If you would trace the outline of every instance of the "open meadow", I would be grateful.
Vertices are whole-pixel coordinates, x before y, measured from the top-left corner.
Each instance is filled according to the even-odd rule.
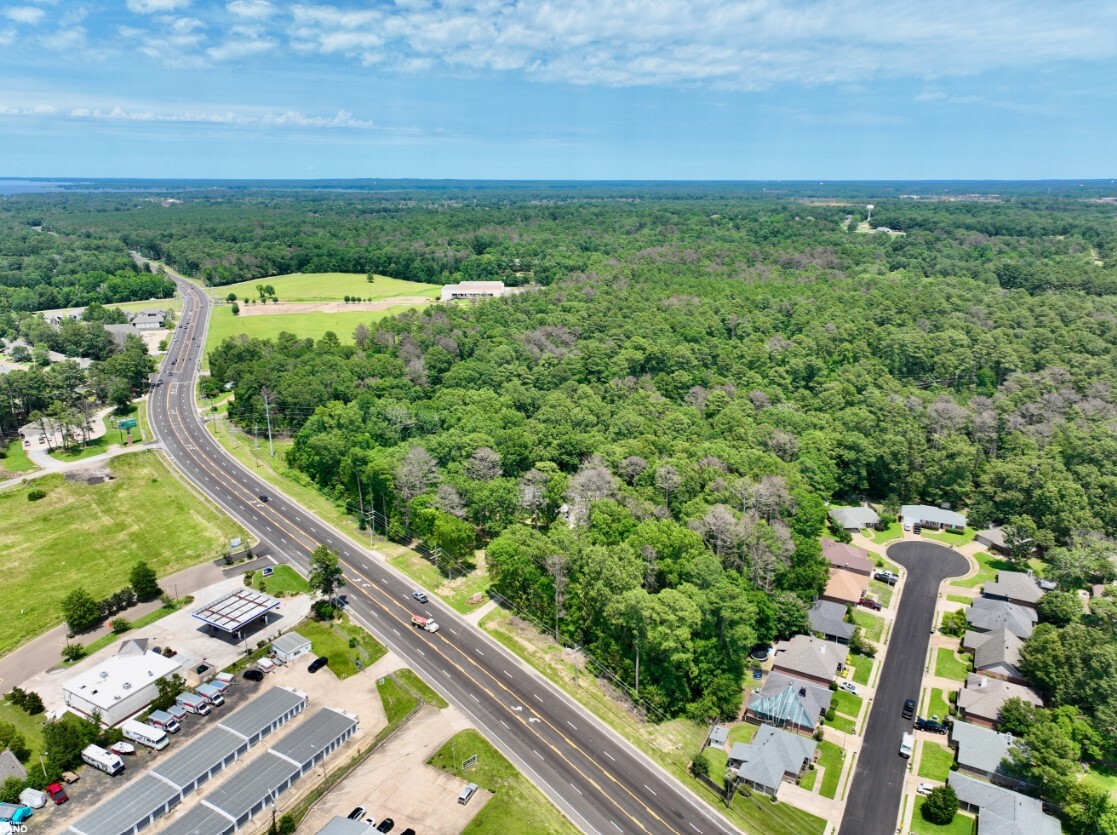
[[[257,286],[269,286],[274,289],[276,297],[282,302],[315,302],[342,301],[346,295],[363,299],[382,299],[397,296],[424,296],[437,299],[441,291],[440,286],[403,280],[377,275],[372,283],[368,282],[366,273],[296,273],[246,281],[214,288],[214,292],[219,299],[226,299],[229,293],[235,293],[239,299],[259,299]]]
[[[6,616],[0,620],[0,655],[61,622],[60,601],[73,587],[82,586],[95,597],[104,597],[126,586],[133,563],[143,559],[161,576],[218,556],[222,545],[231,537],[245,535],[239,527],[189,490],[149,451],[114,458],[109,464],[115,479],[97,485],[67,480],[61,475],[44,476],[31,485],[8,488],[0,493],[0,566],[7,581],[0,593],[0,607]],[[45,490],[47,496],[34,502],[27,498],[32,489]]]

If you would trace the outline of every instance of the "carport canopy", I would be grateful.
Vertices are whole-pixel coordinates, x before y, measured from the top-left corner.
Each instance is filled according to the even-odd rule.
[[[237,634],[249,624],[262,617],[280,605],[278,598],[246,588],[231,592],[195,610],[191,616],[215,628],[228,633]]]

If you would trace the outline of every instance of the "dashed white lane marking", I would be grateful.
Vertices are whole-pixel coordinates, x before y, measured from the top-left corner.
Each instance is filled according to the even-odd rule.
[[[470,695],[476,702],[480,703],[480,702],[479,698],[475,695],[476,694],[470,693]]]
[[[702,831],[691,822],[688,821],[688,825],[696,832],[701,833]]]
[[[573,723],[568,720],[566,722],[570,727],[576,731],[578,731],[576,727]]]
[[[425,656],[426,654],[422,649],[416,648],[416,651]]]
[[[644,788],[648,791],[654,796],[658,796],[657,793],[646,784],[644,784]]]
[[[543,703],[543,699],[537,694],[532,693],[534,694],[532,694],[535,699],[541,703]]]
[[[611,819],[610,822],[619,832],[623,832],[622,828],[613,821]]]
[[[579,795],[583,794],[580,789],[572,783],[571,782],[571,786]]]
[[[545,759],[539,752],[534,749],[532,749],[536,756],[543,760]]]
[[[615,762],[615,758],[607,751],[602,750],[602,753],[611,760]]]
[[[505,728],[510,730],[510,726],[505,722],[502,720],[500,720],[501,723]]]

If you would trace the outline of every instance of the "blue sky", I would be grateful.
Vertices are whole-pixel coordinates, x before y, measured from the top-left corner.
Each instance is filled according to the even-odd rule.
[[[324,3],[271,0],[0,0],[0,176],[269,177],[427,177],[538,179],[785,179],[1088,178],[1113,176],[1117,144],[1117,4],[1109,0],[627,0],[340,0]]]

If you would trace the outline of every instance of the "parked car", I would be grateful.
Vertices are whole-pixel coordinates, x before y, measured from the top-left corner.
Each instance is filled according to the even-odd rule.
[[[921,524],[915,523],[912,528],[912,532],[915,534],[920,534],[922,529]]]
[[[889,585],[895,585],[899,578],[895,573],[885,570],[874,573],[874,579]]]
[[[415,590],[411,595],[414,599],[420,603],[424,604],[428,603],[429,599],[425,592],[419,590]]]
[[[56,782],[46,786],[45,791],[52,801],[57,805],[61,805],[69,800],[68,795],[63,787],[60,783]]]
[[[917,718],[915,724],[916,729],[938,734],[946,734],[948,731],[947,727],[943,724],[933,720],[921,718]]]
[[[917,789],[918,794],[923,795],[929,795],[935,787],[931,784],[927,783],[919,783]]]
[[[854,683],[847,681],[843,681],[838,684],[838,689],[849,693],[857,696],[858,692],[856,685]]]
[[[258,669],[249,669],[244,671],[243,678],[250,681],[258,682],[264,680],[264,673]]]
[[[458,803],[462,805],[466,805],[478,789],[478,785],[474,783],[470,783],[465,787],[463,788],[458,798]]]
[[[376,830],[381,833],[389,833],[394,826],[394,820],[391,818],[386,818],[377,826]]]
[[[910,698],[905,701],[902,711],[903,718],[908,719],[912,719],[914,716],[916,705],[915,700]]]
[[[351,811],[348,816],[347,816],[349,820],[359,820],[364,817],[366,811],[364,806],[358,806]]]
[[[315,659],[308,667],[308,672],[315,673],[328,664],[328,658],[323,656]]]
[[[882,605],[877,601],[870,598],[861,597],[858,604],[875,611],[879,611],[882,609]]]

